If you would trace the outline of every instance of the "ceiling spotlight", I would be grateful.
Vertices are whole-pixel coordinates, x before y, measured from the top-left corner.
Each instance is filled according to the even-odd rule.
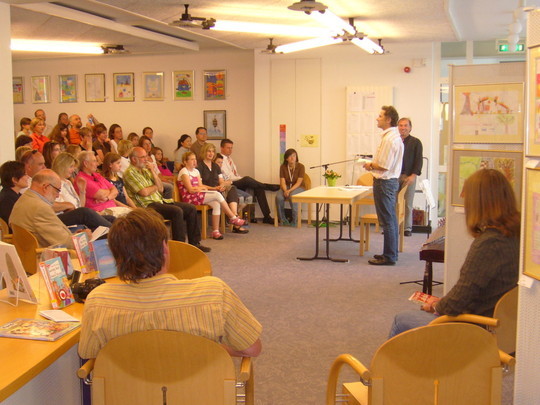
[[[295,3],[288,7],[288,9],[295,11],[302,11],[306,13],[307,14],[309,14],[314,11],[318,11],[323,13],[327,8],[327,6],[314,0],[299,0],[301,1]]]
[[[129,53],[129,51],[125,49],[123,45],[117,44],[118,45],[110,44],[105,44],[101,46],[102,49],[104,54],[124,54]]]

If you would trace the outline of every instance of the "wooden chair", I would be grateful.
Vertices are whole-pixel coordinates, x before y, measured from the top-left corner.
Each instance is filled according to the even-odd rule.
[[[201,236],[202,240],[207,239],[208,215],[211,210],[210,206],[205,204],[200,205],[195,205],[197,211],[201,212]],[[181,197],[176,181],[173,188],[173,198],[175,202],[182,202]],[[223,213],[222,213],[220,221],[220,227],[221,233],[225,233],[225,221]]]
[[[235,404],[237,399],[237,383],[243,385],[245,404],[254,404],[253,378],[251,358],[246,357],[242,359],[238,379],[232,358],[221,345],[206,338],[175,331],[154,330],[133,333],[110,340],[100,352],[95,360],[90,360],[78,370],[78,376],[86,381],[92,370],[91,386],[93,404],[112,405],[157,404],[210,404],[214,405]]]
[[[371,224],[378,224],[377,214],[365,214],[360,217],[360,256],[363,256],[365,250],[369,250],[370,236],[370,230]],[[404,236],[405,204],[405,193],[408,187],[407,185],[399,191],[397,198],[396,211],[396,216],[398,220],[399,248],[399,252],[403,252],[404,246]]]
[[[15,224],[10,224],[13,231],[13,243],[21,260],[23,266],[26,272],[30,274],[36,274],[38,263],[40,259],[39,255],[44,251],[44,248],[40,248],[36,237],[29,231]]]
[[[0,227],[2,234],[2,241],[6,243],[12,243],[13,237],[9,228],[8,224],[1,218],[0,219]]]
[[[385,342],[375,353],[369,369],[351,355],[347,354],[340,355],[334,362],[331,368],[327,388],[327,405],[335,404],[337,384],[341,367],[347,363],[359,375],[362,382],[347,383],[342,386],[348,404],[376,405],[391,404],[437,405],[466,404],[500,404],[502,387],[502,364],[514,364],[514,358],[506,354],[501,355],[494,340],[489,332],[475,325],[460,323],[447,323],[438,325],[420,327],[403,333]]]
[[[169,240],[168,245],[170,254],[169,273],[173,274],[179,279],[192,279],[212,275],[212,267],[207,255],[199,249],[193,246],[183,242]]]
[[[312,183],[309,175],[305,172],[303,183],[304,181],[305,190],[308,190],[312,188]],[[274,206],[275,204],[274,210],[275,214],[274,219],[274,226],[277,227],[279,226],[279,218],[276,199],[274,199]],[[298,203],[297,228],[301,228],[302,216],[301,210],[302,208],[302,203]],[[312,221],[312,209],[311,204],[307,203],[308,209],[308,225],[310,225]]]
[[[373,196],[369,196],[357,201],[353,204],[352,209],[351,218],[353,227],[359,224],[359,214],[361,211],[362,206],[374,206],[374,200]],[[373,176],[371,172],[366,172],[360,176],[357,180],[356,185],[373,187]],[[377,220],[376,225],[376,232],[379,232],[379,225]]]
[[[495,336],[499,349],[507,353],[511,354],[515,353],[516,349],[517,319],[518,291],[519,291],[517,286],[503,295],[498,301],[495,307],[493,317],[486,317],[469,314],[463,314],[456,316],[448,316],[446,315],[438,317],[429,324],[431,325],[448,322],[465,322],[479,324],[486,326]]]

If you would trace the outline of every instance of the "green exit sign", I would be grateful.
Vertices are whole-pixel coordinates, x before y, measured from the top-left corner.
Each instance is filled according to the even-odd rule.
[[[518,43],[514,46],[511,46],[511,45],[507,43],[503,43],[499,42],[497,46],[498,53],[523,53],[525,49],[525,44],[523,43]]]

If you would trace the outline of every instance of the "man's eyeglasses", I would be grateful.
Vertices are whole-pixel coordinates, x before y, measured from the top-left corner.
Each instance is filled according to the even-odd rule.
[[[62,189],[58,188],[52,184],[49,183],[48,185],[52,187],[59,193],[62,191],[60,190]]]

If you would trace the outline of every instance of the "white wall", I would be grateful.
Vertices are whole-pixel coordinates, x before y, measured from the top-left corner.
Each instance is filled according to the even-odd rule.
[[[251,51],[219,51],[187,55],[111,56],[13,61],[13,76],[24,76],[26,86],[25,91],[25,104],[16,104],[14,120],[17,129],[20,118],[24,116],[32,117],[35,110],[42,107],[46,112],[48,125],[54,125],[60,112],[85,116],[90,112],[108,126],[116,122],[123,127],[124,138],[130,132],[140,133],[143,127],[148,126],[152,127],[156,138],[155,143],[165,149],[167,155],[172,158],[180,134],[187,133],[193,136],[196,127],[203,125],[203,110],[227,110],[227,136],[235,141],[235,160],[243,173],[253,173],[253,159],[252,155],[254,139],[253,102],[253,57]],[[203,70],[225,69],[227,73],[226,100],[212,101],[205,101],[202,88],[203,78]],[[191,101],[174,101],[171,82],[173,70],[195,70],[195,99]],[[142,101],[142,72],[162,70],[165,74],[165,101]],[[112,75],[120,72],[135,72],[135,102],[113,102]],[[88,103],[84,101],[84,73],[105,73],[107,102]],[[48,104],[30,104],[30,92],[28,86],[32,75],[51,75],[52,102]],[[78,103],[59,103],[58,74],[78,74]]]
[[[413,130],[412,134],[420,138],[424,146],[424,155],[430,157],[432,189],[437,191],[435,169],[438,164],[436,151],[438,147],[438,128],[433,118],[435,105],[434,94],[438,94],[438,70],[434,76],[433,63],[434,47],[432,43],[416,43],[412,44],[394,44],[388,47],[392,53],[380,56],[369,55],[355,46],[348,44],[331,46],[285,55],[255,55],[256,88],[264,89],[264,84],[269,82],[272,88],[280,86],[283,81],[288,81],[290,90],[282,94],[283,103],[299,97],[299,104],[304,94],[309,94],[311,89],[299,87],[300,78],[272,76],[272,67],[279,65],[281,69],[284,61],[319,61],[320,75],[320,83],[315,83],[313,87],[320,87],[321,116],[314,116],[307,118],[320,123],[321,146],[319,161],[302,161],[307,166],[314,166],[323,163],[345,160],[346,154],[346,86],[392,86],[394,90],[394,103],[400,115],[410,117],[413,122]],[[256,131],[255,155],[263,157],[255,162],[255,172],[266,172],[269,164],[272,168],[272,179],[276,182],[278,178],[279,128],[275,123],[270,128]],[[293,142],[302,133],[296,133],[295,129],[307,125],[297,120],[288,124],[287,136],[292,140],[287,142],[292,147]],[[269,92],[255,90],[255,105],[267,109]],[[413,67],[413,59],[425,59],[425,67]],[[321,173],[311,178],[314,185],[320,184],[322,180]],[[333,168],[343,174],[345,167],[338,165]],[[268,136],[271,136],[270,152],[271,158],[268,158]],[[256,107],[255,114],[262,117],[265,113]],[[412,67],[411,73],[403,73],[404,66]],[[308,82],[303,86],[311,86]]]

